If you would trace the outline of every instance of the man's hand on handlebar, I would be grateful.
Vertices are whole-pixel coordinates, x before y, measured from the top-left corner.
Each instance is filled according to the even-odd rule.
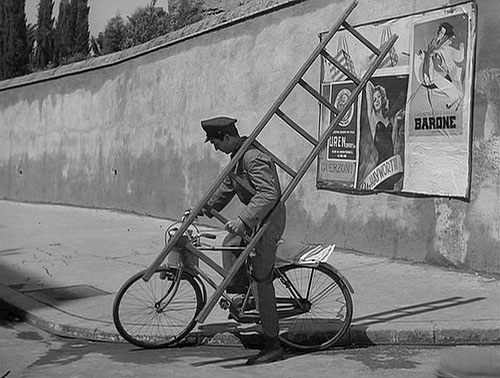
[[[245,231],[245,225],[243,221],[238,217],[228,221],[225,225],[225,230],[233,234],[244,235]]]

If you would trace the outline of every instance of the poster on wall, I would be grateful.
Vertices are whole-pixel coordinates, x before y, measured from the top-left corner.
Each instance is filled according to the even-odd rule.
[[[329,138],[326,148],[322,152],[321,162],[319,169],[322,179],[326,181],[325,185],[330,181],[335,181],[337,186],[347,189],[351,189],[355,187],[358,146],[358,110],[359,104],[353,104],[339,124],[339,128],[333,131],[331,138]],[[354,87],[353,83],[338,83],[336,84],[328,84],[323,86],[322,95],[338,108],[342,108],[342,103],[345,103],[351,94]],[[323,106],[321,110],[322,124],[329,125],[332,120],[331,113]]]
[[[475,30],[475,11],[471,2],[460,5],[394,19],[381,23],[360,26],[356,28],[375,45],[381,46],[394,34],[399,35],[396,43],[332,134],[318,158],[317,188],[361,194],[372,193],[377,191],[468,198],[470,183],[470,118]],[[344,67],[358,77],[362,77],[375,57],[373,53],[346,31],[341,31],[332,40],[326,48]],[[341,107],[355,87],[341,71],[324,59],[322,63],[320,83],[322,94],[336,107]],[[320,109],[319,135],[333,122],[331,112],[321,104]]]
[[[399,76],[374,77],[369,81],[362,96],[360,131],[360,148],[358,180],[356,188],[362,190],[374,190],[401,191],[403,182],[405,141],[404,134],[404,112],[406,99],[408,76],[404,75]]]
[[[428,16],[422,22],[414,23],[411,39],[411,77],[407,107],[408,120],[407,124],[408,146],[406,154],[408,173],[405,177],[409,190],[420,193],[467,196],[469,186],[471,97],[472,79],[472,65],[473,43],[470,13],[457,13],[456,14]]]

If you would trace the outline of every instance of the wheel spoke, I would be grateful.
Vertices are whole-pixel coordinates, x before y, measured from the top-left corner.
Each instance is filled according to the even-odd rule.
[[[182,340],[191,330],[195,325],[195,319],[202,307],[202,295],[199,285],[192,276],[184,273],[174,293],[171,292],[176,281],[165,277],[176,277],[173,268],[160,268],[146,283],[142,278],[143,271],[137,274],[127,281],[117,294],[113,308],[113,318],[116,326],[121,335],[129,342],[142,347],[154,347],[169,346]]]
[[[343,336],[348,329],[352,318],[352,299],[345,285],[340,284],[341,280],[335,273],[323,266],[304,266],[298,265],[284,268],[282,272],[288,279],[291,285],[302,301],[309,304],[309,310],[280,320],[280,337],[284,344],[299,349],[308,350],[323,349],[333,344]],[[286,288],[280,280],[275,280],[276,295],[283,298],[292,298],[290,289]]]

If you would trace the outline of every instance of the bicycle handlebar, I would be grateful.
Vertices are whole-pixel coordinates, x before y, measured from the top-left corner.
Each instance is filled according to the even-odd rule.
[[[202,233],[198,236],[214,240],[218,237],[214,234],[206,233]]]

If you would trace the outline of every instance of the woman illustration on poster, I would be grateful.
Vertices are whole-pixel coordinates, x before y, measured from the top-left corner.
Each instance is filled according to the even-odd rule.
[[[393,156],[395,152],[395,147],[398,143],[397,139],[398,125],[398,118],[403,110],[398,111],[395,116],[391,119],[389,113],[389,101],[384,87],[380,85],[375,86],[369,81],[366,87],[367,114],[373,145],[377,153],[377,160],[375,166],[377,166]],[[395,180],[388,179],[377,186],[377,189],[389,190],[393,190]]]
[[[375,86],[370,82],[368,82],[366,87],[367,109],[368,117],[371,133],[378,156],[377,166],[394,154],[393,129],[394,129],[392,123],[389,118],[389,102],[386,93],[385,88],[379,85]]]
[[[458,48],[454,47],[453,44],[455,37],[454,27],[448,22],[443,22],[438,27],[436,35],[429,43],[426,50],[419,50],[417,54],[415,67],[416,71],[416,77],[423,87],[427,89],[428,99],[431,109],[435,110],[431,100],[431,95],[440,96],[446,98],[446,109],[457,110],[463,97],[462,72],[462,66],[465,55],[464,43],[459,43]]]

